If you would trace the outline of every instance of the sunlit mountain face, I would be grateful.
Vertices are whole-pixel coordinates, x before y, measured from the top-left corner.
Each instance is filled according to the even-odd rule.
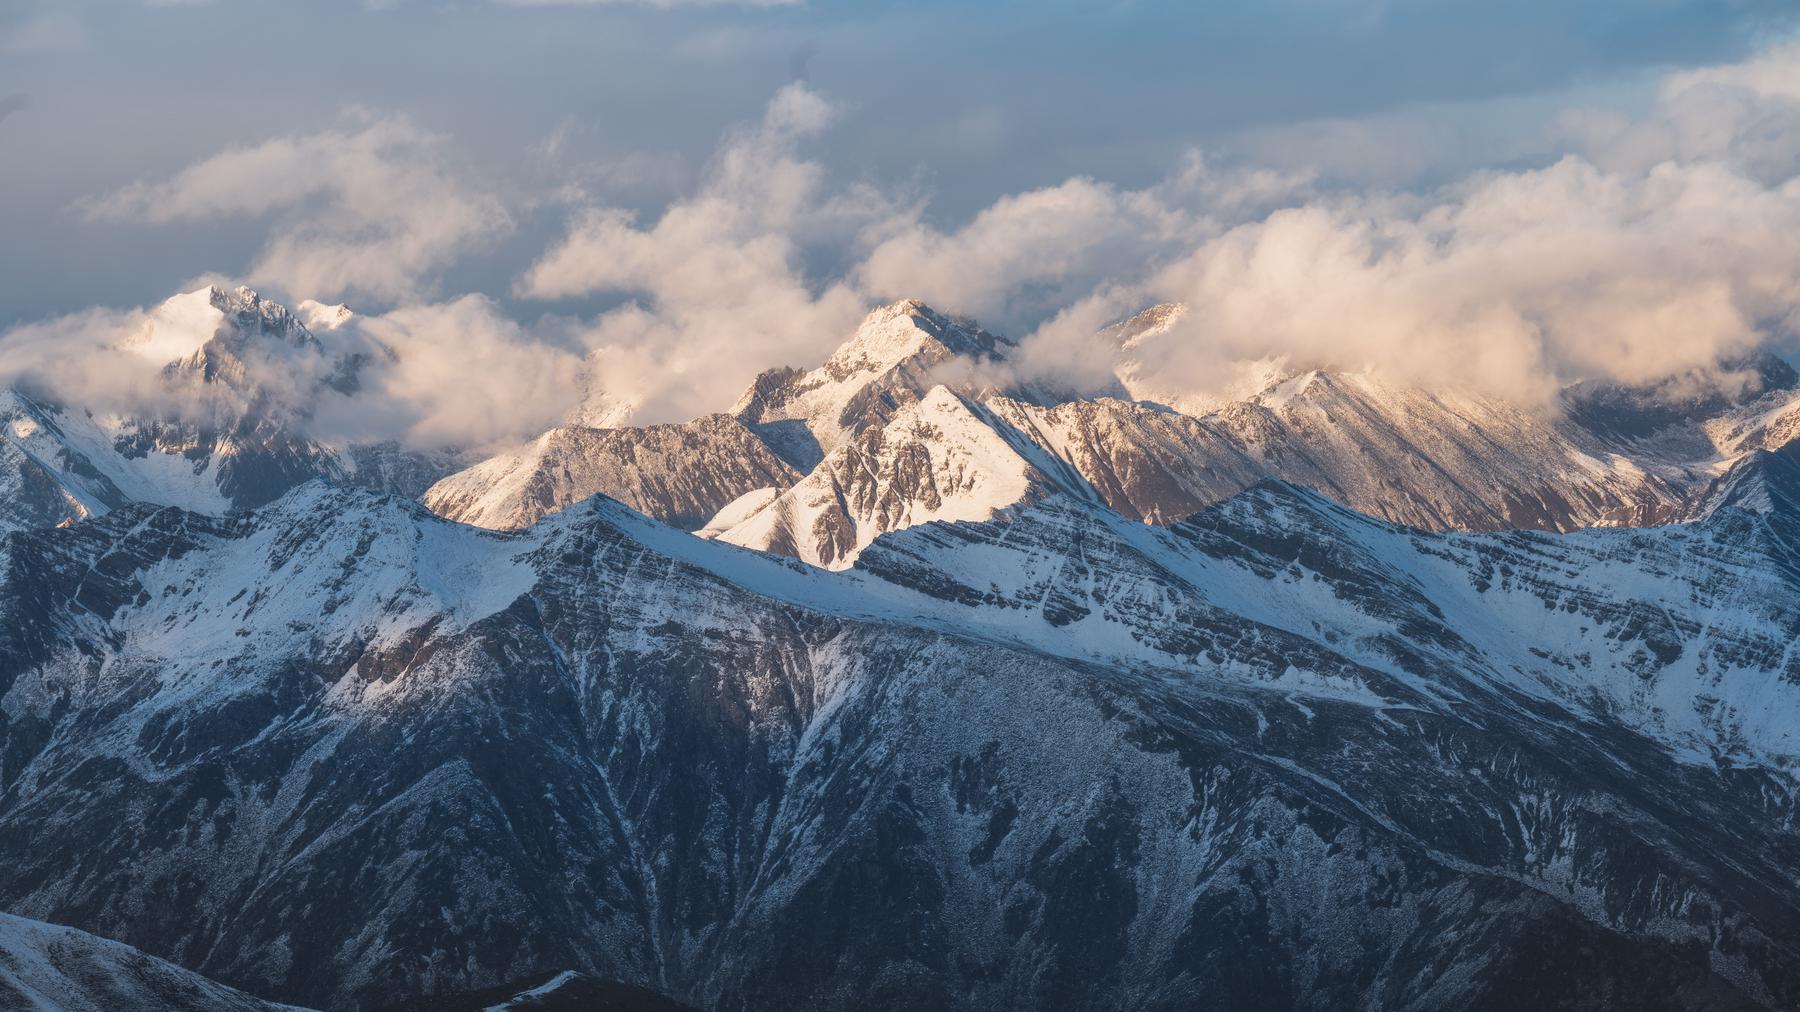
[[[0,18],[0,1008],[69,1010],[1784,1009],[1800,1007],[1800,252],[1800,25],[1779,4],[1519,7],[1275,4],[1229,15],[1151,3],[1112,8],[751,3],[323,4],[304,13],[234,4],[26,4]]]

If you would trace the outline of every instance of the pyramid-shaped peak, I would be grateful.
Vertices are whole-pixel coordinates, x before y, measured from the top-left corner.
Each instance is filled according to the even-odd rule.
[[[837,374],[861,371],[882,372],[925,352],[937,358],[944,353],[974,357],[988,357],[1009,342],[984,330],[972,320],[961,319],[941,313],[917,299],[904,299],[873,310],[862,322],[853,335],[828,358],[826,368]]]

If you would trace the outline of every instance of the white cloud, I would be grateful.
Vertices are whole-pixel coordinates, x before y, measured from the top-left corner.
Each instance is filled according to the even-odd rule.
[[[564,421],[580,402],[586,377],[583,358],[506,318],[490,300],[480,295],[467,295],[442,303],[409,305],[378,316],[355,318],[328,336],[338,345],[361,342],[374,351],[353,397],[325,395],[316,414],[320,434],[343,441],[393,438],[414,446],[488,447],[527,438]]]
[[[822,130],[833,115],[830,105],[803,85],[791,84],[776,94],[760,122],[729,134],[697,192],[668,206],[654,224],[642,227],[631,213],[612,207],[587,207],[574,216],[567,235],[526,272],[517,285],[520,295],[546,299],[619,292],[637,300],[595,319],[585,335],[598,360],[597,396],[640,404],[639,421],[681,418],[724,408],[760,369],[770,365],[811,363],[837,342],[866,310],[865,300],[842,281],[815,286],[799,267],[808,243],[853,244],[860,233],[897,213],[890,202],[866,188],[826,193],[822,167],[797,155],[798,144]]]
[[[1426,194],[1363,188],[1309,190],[1303,177],[1189,170],[1154,188],[1127,192],[1086,178],[1000,200],[960,229],[945,232],[914,224],[875,250],[858,275],[871,292],[915,294],[985,318],[1036,317],[1047,321],[1025,339],[1018,374],[1027,379],[1061,376],[1078,387],[1099,388],[1109,352],[1087,338],[1100,322],[1156,301],[1183,301],[1191,309],[1167,335],[1132,351],[1165,388],[1219,395],[1271,357],[1294,367],[1373,368],[1422,383],[1472,387],[1540,403],[1560,384],[1587,377],[1642,382],[1695,371],[1729,383],[1715,363],[1800,334],[1800,79],[1800,45],[1789,45],[1737,65],[1674,75],[1663,84],[1656,107],[1643,119],[1605,123],[1572,115],[1560,127],[1581,149],[1540,168],[1482,172]]]
[[[246,274],[253,283],[278,286],[298,298],[334,299],[346,296],[398,300],[420,294],[430,276],[465,252],[510,228],[509,217],[498,199],[467,184],[453,171],[441,138],[400,117],[366,118],[356,129],[281,137],[254,146],[232,149],[193,164],[165,182],[138,182],[88,202],[85,209],[92,219],[166,224],[239,216],[276,215],[268,243]]]
[[[1786,44],[1737,64],[1672,74],[1661,83],[1653,109],[1639,119],[1579,110],[1563,116],[1558,133],[1578,151],[1543,169],[1484,173],[1425,198],[1346,195],[1280,213],[1211,241],[1152,281],[1156,294],[1187,300],[1195,309],[1165,347],[1164,367],[1199,381],[1222,360],[1274,351],[1304,363],[1374,366],[1427,381],[1470,383],[1519,397],[1539,395],[1560,383],[1593,376],[1636,383],[1687,372],[1800,333],[1800,168],[1800,44]]]
[[[860,288],[879,298],[917,297],[944,310],[970,315],[1002,327],[1046,317],[1098,288],[1141,277],[1147,267],[1256,210],[1307,191],[1305,176],[1263,171],[1224,171],[1209,165],[1198,153],[1191,153],[1178,171],[1154,187],[1133,191],[1083,177],[998,200],[963,227],[946,232],[916,220],[892,231],[864,260],[856,275]]]
[[[1163,374],[1201,388],[1230,363],[1276,353],[1299,367],[1375,368],[1419,381],[1474,386],[1522,399],[1541,399],[1557,384],[1588,376],[1640,382],[1713,365],[1720,357],[1743,354],[1795,324],[1800,259],[1791,238],[1800,227],[1800,188],[1769,188],[1718,165],[1663,164],[1643,174],[1618,175],[1571,156],[1545,169],[1482,176],[1431,198],[1353,197],[1315,201],[1230,230],[1151,278],[1149,292],[1190,305],[1181,325],[1150,353]]]
[[[1324,186],[1304,174],[1217,166],[1193,155],[1161,182],[1136,190],[1085,177],[1003,198],[959,226],[932,225],[916,202],[866,186],[832,186],[822,165],[801,152],[834,118],[831,105],[800,83],[777,92],[760,120],[729,132],[694,189],[650,220],[584,197],[563,235],[515,283],[516,295],[545,300],[615,296],[623,303],[588,320],[546,320],[524,328],[482,296],[426,301],[424,280],[463,249],[506,227],[504,210],[449,170],[440,140],[399,119],[373,119],[352,130],[278,139],[204,160],[165,182],[136,184],[94,203],[95,216],[156,223],[270,213],[276,232],[251,273],[278,279],[297,297],[367,291],[402,303],[330,336],[373,354],[362,394],[315,405],[319,428],[340,438],[393,436],[420,445],[484,445],[527,437],[581,409],[616,422],[618,405],[637,405],[636,422],[678,419],[725,408],[761,368],[819,363],[874,302],[909,296],[1027,334],[1009,378],[1105,387],[1113,352],[1091,337],[1102,324],[1157,300],[1183,300],[1190,310],[1166,336],[1133,349],[1164,386],[1215,393],[1272,356],[1296,367],[1377,368],[1428,384],[1472,385],[1530,402],[1577,378],[1646,381],[1691,371],[1800,331],[1800,162],[1784,120],[1800,102],[1800,48],[1785,47],[1735,66],[1672,76],[1647,116],[1618,122],[1571,116],[1558,136],[1575,151],[1537,168],[1482,172],[1429,193]],[[96,397],[145,397],[146,378],[99,353],[143,315],[94,312],[17,330],[0,340],[8,371],[37,370]],[[565,160],[564,138],[552,138],[540,157]],[[821,277],[806,265],[844,265]]]
[[[329,321],[311,328],[320,345],[297,347],[273,340],[247,341],[235,349],[245,373],[228,383],[202,382],[195,373],[166,369],[208,340],[216,320],[201,290],[153,307],[128,310],[92,309],[0,333],[0,387],[18,384],[101,415],[174,418],[198,422],[235,420],[252,408],[334,444],[395,439],[416,447],[492,448],[528,438],[565,420],[581,401],[588,369],[581,354],[509,320],[485,297],[472,294],[444,302],[409,305],[381,315],[344,314],[312,302],[296,307],[301,316]],[[347,394],[334,385],[346,362],[358,362],[355,387]]]
[[[1792,178],[1800,166],[1800,41],[1771,48],[1742,63],[1680,72],[1664,78],[1649,116],[1634,120],[1619,114],[1592,110],[1573,110],[1563,118],[1563,134],[1600,165],[1619,171],[1643,171],[1660,162],[1724,161],[1767,183]]]

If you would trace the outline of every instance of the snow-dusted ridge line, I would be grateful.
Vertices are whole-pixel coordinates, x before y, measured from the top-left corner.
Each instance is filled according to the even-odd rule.
[[[0,872],[0,903],[68,916],[270,994],[345,1008],[392,995],[462,993],[563,969],[653,986],[696,1006],[814,1002],[835,1011],[918,998],[973,1010],[1079,994],[1107,1007],[1245,1005],[1274,988],[1310,1006],[1461,1007],[1555,984],[1638,1001],[1684,986],[1700,1005],[1790,1006],[1800,987],[1800,900],[1790,874],[1797,783],[1778,728],[1741,720],[1745,706],[1796,713],[1783,650],[1800,637],[1793,568],[1774,564],[1800,537],[1779,493],[1765,514],[1727,505],[1692,525],[1574,534],[1433,535],[1367,519],[1295,486],[1265,483],[1177,526],[1152,528],[1056,486],[987,520],[925,523],[879,537],[841,574],[701,539],[599,498],[515,534],[494,534],[436,518],[407,501],[313,483],[267,508],[221,519],[139,506],[68,529],[0,540],[0,732],[23,765],[1,767],[0,838],[58,838],[79,861],[24,848]],[[1607,954],[1580,967],[1554,962],[1568,952]],[[1647,600],[1636,578],[1666,584]]]
[[[1161,529],[1126,520],[1097,503],[1052,490],[1038,505],[1006,507],[979,523],[929,523],[878,538],[867,563],[838,573],[678,531],[600,496],[523,532],[503,535],[440,519],[413,503],[314,482],[241,522],[251,533],[149,569],[145,585],[178,587],[187,613],[231,616],[249,599],[266,614],[344,613],[362,617],[347,624],[260,624],[268,652],[290,649],[332,627],[328,641],[356,640],[366,651],[403,644],[425,627],[435,635],[468,628],[504,611],[542,579],[541,565],[602,524],[656,555],[762,599],[860,623],[927,630],[1113,669],[1188,671],[1196,658],[1132,609],[1164,611],[1186,623],[1234,619],[1325,647],[1357,663],[1360,675],[1324,677],[1295,666],[1273,678],[1225,662],[1210,669],[1229,684],[1374,706],[1452,708],[1466,701],[1471,675],[1483,689],[1585,707],[1584,696],[1607,700],[1690,761],[1708,761],[1721,747],[1763,762],[1800,762],[1800,695],[1782,689],[1785,666],[1732,673],[1728,684],[1706,674],[1740,647],[1800,630],[1794,609],[1767,611],[1768,627],[1713,608],[1681,620],[1720,630],[1725,646],[1657,647],[1676,656],[1658,664],[1609,622],[1643,623],[1642,606],[1691,610],[1699,590],[1667,582],[1675,560],[1697,558],[1694,578],[1764,596],[1794,589],[1790,579],[1756,561],[1785,542],[1744,545],[1746,571],[1729,569],[1751,512],[1727,505],[1716,518],[1654,530],[1500,535],[1422,532],[1367,518],[1304,488],[1270,480],[1181,525]],[[153,608],[129,619],[143,654],[229,657],[242,648],[242,631],[205,629]],[[258,590],[259,562],[291,550],[281,533],[294,528],[311,540],[302,559],[353,547],[378,579],[341,582],[334,564],[280,569],[281,582]],[[1270,572],[1250,544],[1269,530],[1293,541],[1294,550],[1336,553],[1342,561],[1297,579]],[[1448,681],[1407,669],[1383,644],[1425,635],[1462,675]],[[1479,572],[1488,556],[1510,558],[1546,589],[1487,587]],[[1546,593],[1591,602],[1566,620],[1545,605]],[[1576,653],[1589,658],[1589,674],[1568,666]],[[1054,598],[1073,618],[1048,620]],[[1736,728],[1727,737],[1711,723],[1723,716]],[[1094,573],[1070,584],[1071,566]]]

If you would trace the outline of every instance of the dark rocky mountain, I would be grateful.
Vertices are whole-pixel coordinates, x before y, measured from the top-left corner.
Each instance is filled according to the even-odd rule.
[[[313,483],[258,511],[224,518],[133,504],[68,529],[13,534],[0,543],[0,852],[0,907],[102,933],[253,992],[328,1008],[365,1008],[571,970],[711,1008],[1780,1008],[1800,1005],[1800,784],[1799,568],[1791,473],[1753,463],[1740,482],[1774,494],[1734,497],[1687,525],[1574,533],[1430,534],[1366,518],[1296,486],[1265,482],[1178,525],[1147,527],[1060,483],[984,522],[924,523],[873,541],[848,573],[832,573],[688,536],[599,497],[513,535],[464,528],[401,500]]]

